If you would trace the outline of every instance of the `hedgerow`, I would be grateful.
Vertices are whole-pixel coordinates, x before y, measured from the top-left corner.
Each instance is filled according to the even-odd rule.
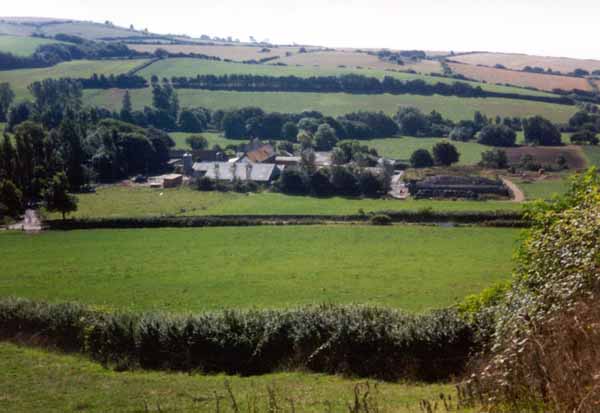
[[[0,331],[3,339],[33,340],[66,350],[82,352],[107,366],[118,368],[136,368],[228,373],[245,375],[266,373],[281,369],[306,369],[317,372],[338,373],[386,379],[400,379],[435,380],[459,374],[476,345],[473,328],[453,310],[441,310],[421,315],[411,315],[396,310],[373,307],[327,305],[295,309],[209,312],[195,315],[177,315],[161,313],[111,313],[99,311],[75,303],[52,304],[12,298],[0,300]]]

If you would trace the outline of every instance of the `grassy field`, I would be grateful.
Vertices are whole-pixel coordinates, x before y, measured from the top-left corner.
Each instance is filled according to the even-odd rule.
[[[521,205],[507,201],[468,201],[396,200],[345,198],[340,197],[322,198],[303,196],[292,196],[269,192],[245,194],[213,192],[201,192],[185,187],[174,189],[165,189],[135,188],[116,186],[105,186],[97,189],[96,194],[78,194],[78,211],[72,215],[79,218],[104,217],[126,217],[177,216],[266,214],[273,215],[302,214],[318,214],[343,215],[356,214],[360,209],[366,212],[416,210],[431,208],[437,211],[474,211],[519,210]],[[59,214],[54,214],[50,216],[57,219]]]
[[[568,174],[558,176],[557,175],[547,176],[546,179],[532,181],[515,178],[511,178],[512,181],[519,186],[519,188],[523,190],[527,200],[535,200],[537,199],[548,200],[552,199],[555,195],[562,195],[569,189]]]
[[[0,52],[11,53],[20,56],[28,56],[33,54],[38,47],[45,44],[60,43],[60,42],[50,39],[18,36],[0,35]]]
[[[220,398],[226,396],[225,381],[229,382],[242,411],[250,411],[247,401],[257,398],[260,410],[266,412],[267,388],[273,388],[286,411],[291,410],[288,399],[292,399],[298,412],[348,412],[347,403],[352,401],[354,386],[366,382],[337,376],[297,373],[280,373],[246,378],[220,375],[191,375],[183,373],[145,372],[117,372],[106,369],[80,356],[59,354],[23,347],[8,343],[0,343],[0,410],[13,413],[45,412],[50,413],[61,413],[69,411],[137,413],[147,411],[182,412],[215,411],[215,391]],[[451,384],[425,384],[377,383],[378,393],[377,399],[383,412],[417,413],[419,400],[437,400],[441,392],[451,396],[455,400],[455,390]],[[232,411],[229,399],[221,401],[221,413]],[[202,398],[210,398],[208,402],[194,402]]]
[[[212,109],[227,109],[248,106],[257,106],[269,111],[298,113],[309,109],[318,110],[327,115],[336,116],[360,110],[381,111],[391,115],[395,113],[400,106],[414,106],[428,113],[435,109],[446,117],[456,121],[473,118],[474,113],[478,110],[489,116],[523,116],[541,115],[555,122],[566,122],[576,111],[577,107],[529,101],[497,98],[466,98],[439,96],[397,95],[358,95],[337,93],[246,92],[214,91],[179,89],[178,93],[182,107],[204,107]],[[121,106],[124,90],[85,90],[84,101],[89,104],[106,107],[111,110],[119,110]],[[140,109],[147,105],[151,105],[152,98],[150,89],[139,89],[131,92],[134,107]]]
[[[233,144],[246,143],[246,141],[243,141],[227,139],[220,133],[208,132],[196,133],[178,132],[174,132],[169,134],[176,144],[176,149],[190,149],[190,146],[186,143],[186,139],[191,136],[200,135],[206,138],[208,142],[210,149],[215,145],[218,145],[224,148],[225,146]]]
[[[76,78],[85,77],[90,77],[93,73],[102,74],[118,74],[125,73],[143,63],[143,60],[107,60],[99,61],[79,60],[59,64],[48,68],[30,69],[24,69],[0,72],[0,82],[9,82],[15,93],[17,101],[31,98],[27,88],[31,83],[48,78],[72,77]]]
[[[590,166],[595,166],[599,168],[600,168],[600,146],[584,146],[583,149],[585,155],[587,159]]]
[[[209,74],[218,75],[241,74],[250,74],[268,76],[295,76],[300,77],[323,76],[335,76],[345,74],[358,74],[371,77],[381,78],[389,76],[404,80],[411,80],[420,79],[430,83],[454,83],[456,79],[450,79],[388,70],[368,68],[359,69],[355,68],[325,67],[316,67],[312,65],[300,65],[278,66],[271,64],[251,65],[238,63],[214,61],[186,58],[162,59],[137,73],[149,79],[153,75],[170,78],[174,76],[184,76],[188,77]],[[520,88],[510,87],[472,82],[465,82],[476,86],[480,86],[486,90],[499,92],[546,96],[552,96],[548,93],[527,90]],[[407,68],[400,67],[396,70],[406,70]]]
[[[93,230],[65,232],[47,232],[34,236],[13,232],[0,233],[0,249],[4,252],[0,265],[0,296],[15,296],[54,301],[78,301],[89,304],[134,310],[165,310],[183,312],[228,308],[272,308],[323,303],[368,303],[416,311],[444,307],[510,276],[512,252],[519,230],[470,227],[397,226],[386,227],[341,225],[337,226],[245,227],[190,229]]]

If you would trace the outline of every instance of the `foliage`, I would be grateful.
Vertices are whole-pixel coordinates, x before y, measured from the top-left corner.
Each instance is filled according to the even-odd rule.
[[[508,158],[505,150],[498,149],[494,149],[492,150],[483,152],[481,155],[481,160],[480,165],[486,168],[499,169],[504,169],[508,167]]]
[[[104,313],[74,304],[47,304],[18,299],[0,300],[0,326],[5,337],[26,336],[42,336],[61,348],[83,352],[106,365],[189,371],[224,372],[231,374],[257,374],[270,372],[283,366],[290,368],[303,368],[318,372],[340,373],[391,379],[435,380],[459,373],[474,347],[473,330],[451,310],[441,310],[418,316],[409,315],[398,311],[372,307],[350,306],[322,306],[287,310],[243,311],[227,311],[184,316],[156,313],[137,314],[127,313]]]
[[[548,120],[540,116],[535,116],[524,120],[523,121],[523,126],[525,138],[525,142],[545,146],[556,146],[562,144],[561,135],[557,127]]]
[[[390,216],[389,215],[381,214],[377,214],[370,217],[369,222],[373,225],[390,225],[392,224],[392,220]]]
[[[425,168],[430,167],[434,165],[434,161],[432,155],[428,150],[424,149],[418,149],[414,151],[410,158],[411,167],[416,168]]]
[[[43,195],[45,206],[48,211],[55,211],[60,212],[63,216],[63,220],[67,213],[73,212],[77,210],[77,199],[68,193],[68,181],[65,173],[57,173],[50,181]]]
[[[493,146],[506,147],[514,146],[516,142],[516,135],[515,131],[511,128],[507,126],[503,125],[488,125],[482,129],[479,135],[478,141],[480,144]]]
[[[581,324],[572,311],[593,299],[599,288],[600,226],[600,178],[594,168],[574,179],[567,194],[550,202],[538,202],[526,209],[533,226],[524,241],[517,256],[517,269],[506,301],[495,310],[496,325],[491,356],[477,377],[477,386],[486,399],[496,406],[509,405],[521,411],[530,410],[543,403],[545,411],[595,411],[592,402],[598,396],[594,389],[590,390],[591,383],[597,382],[591,377],[599,371],[583,369],[570,357],[589,356],[588,346],[596,346],[597,341],[588,334],[572,333],[580,336],[582,340],[575,349],[569,344],[570,340],[553,337],[558,321],[562,317],[567,324]],[[567,317],[576,317],[568,321]]]
[[[455,146],[448,142],[442,142],[435,144],[432,150],[434,162],[435,165],[449,166],[459,161],[460,155],[457,150]]]
[[[193,135],[195,136],[190,136],[186,139],[186,143],[194,150],[203,150],[208,148],[208,141],[205,137],[197,135]]]
[[[4,82],[0,84],[0,122],[6,122],[9,109],[15,97],[14,91],[12,89],[9,83]]]
[[[16,217],[22,212],[23,206],[22,194],[21,192],[12,181],[6,180],[0,180],[0,216],[5,216]]]
[[[315,133],[314,138],[314,142],[316,150],[324,151],[328,151],[332,149],[336,144],[338,142],[338,138],[333,128],[327,124],[321,124]]]

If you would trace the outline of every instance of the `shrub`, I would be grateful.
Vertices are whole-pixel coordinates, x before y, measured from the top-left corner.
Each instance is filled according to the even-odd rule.
[[[474,138],[475,133],[473,129],[469,127],[462,127],[458,126],[460,127],[456,127],[450,132],[449,136],[450,140],[456,141],[460,141],[465,142],[470,140]]]
[[[600,141],[596,135],[594,131],[587,129],[583,129],[573,134],[570,139],[571,143],[579,145],[597,145]]]
[[[548,120],[540,116],[536,116],[531,118],[523,120],[523,126],[525,138],[525,142],[538,145],[547,146],[557,146],[562,144],[561,134],[557,127]]]
[[[413,168],[424,168],[433,166],[434,162],[433,158],[428,150],[424,149],[418,149],[413,152],[410,159],[410,163]]]
[[[449,166],[459,161],[460,155],[456,147],[448,142],[441,142],[434,145],[432,150],[434,162],[436,165]]]
[[[208,148],[208,142],[206,138],[202,136],[191,136],[187,138],[186,139],[186,143],[194,150],[202,150]]]
[[[507,147],[514,146],[516,142],[516,135],[515,131],[507,126],[503,125],[488,125],[482,129],[479,135],[478,141],[480,144],[492,146]]]
[[[123,368],[139,366],[143,368],[240,374],[262,374],[282,368],[302,368],[317,372],[338,373],[387,379],[438,380],[460,373],[471,351],[475,349],[473,329],[453,310],[440,310],[421,315],[411,315],[395,310],[361,306],[323,306],[284,310],[224,311],[185,316],[158,313],[136,314],[125,313],[113,314],[98,312],[76,304],[49,304],[17,299],[0,300],[0,331],[4,338],[30,337],[55,343],[60,347],[82,352],[108,366]]]
[[[486,151],[481,154],[482,158],[480,165],[487,168],[500,169],[504,169],[508,167],[508,160],[507,155],[505,150],[495,149],[490,151]]]

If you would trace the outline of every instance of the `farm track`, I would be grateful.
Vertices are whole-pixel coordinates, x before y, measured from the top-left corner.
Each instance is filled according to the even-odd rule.
[[[501,177],[502,182],[508,187],[512,195],[512,201],[515,202],[521,203],[525,201],[525,195],[523,191],[513,182],[507,178],[503,177]]]

